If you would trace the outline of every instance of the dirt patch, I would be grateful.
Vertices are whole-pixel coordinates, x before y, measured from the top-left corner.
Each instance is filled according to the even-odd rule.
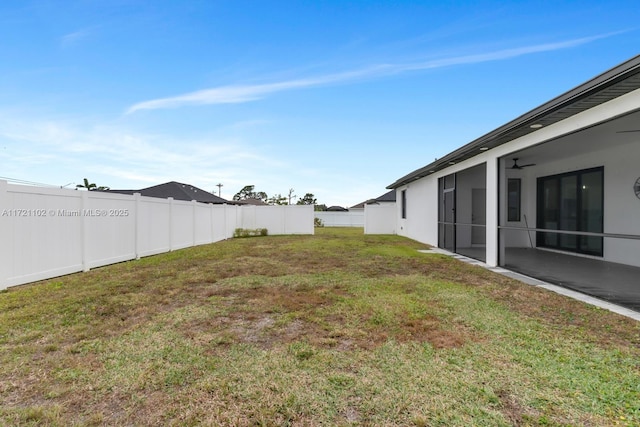
[[[522,406],[519,403],[515,397],[505,390],[498,390],[496,394],[500,401],[501,407],[501,411],[512,426],[519,426],[523,425],[523,416],[525,413]]]

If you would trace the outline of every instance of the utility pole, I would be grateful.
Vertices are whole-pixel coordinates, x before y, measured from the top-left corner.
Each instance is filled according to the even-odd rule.
[[[289,189],[288,199],[288,203],[290,206],[293,198],[294,200],[297,196],[292,193],[294,193],[294,189],[292,188]]]
[[[219,190],[218,192],[219,192],[218,196],[221,197],[221,187],[223,187],[223,184],[221,183],[219,183],[215,186],[217,186]]]

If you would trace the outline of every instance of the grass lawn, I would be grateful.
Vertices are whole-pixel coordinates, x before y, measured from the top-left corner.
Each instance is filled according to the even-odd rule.
[[[364,236],[361,229],[321,229],[313,236],[275,236],[238,239],[183,250],[18,287],[0,293],[0,425],[326,425],[489,426],[640,425],[640,324],[631,320],[440,255],[417,253],[424,245],[396,236]]]

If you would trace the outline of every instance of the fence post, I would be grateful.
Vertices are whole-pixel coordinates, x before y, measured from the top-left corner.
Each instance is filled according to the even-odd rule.
[[[140,259],[141,231],[141,223],[140,202],[141,193],[134,193],[134,225],[135,241],[134,245],[135,249],[135,259],[138,260]]]
[[[215,233],[214,224],[214,211],[213,204],[209,204],[209,208],[210,216],[209,214],[210,228],[210,243],[214,243],[214,231]]]
[[[3,241],[0,260],[0,290],[7,288],[8,286],[9,270],[6,265],[9,258],[7,254],[12,252],[14,244],[13,238],[8,239],[9,234],[7,225],[9,216],[3,214],[4,211],[10,209],[11,207],[8,202],[8,185],[6,180],[0,180],[0,216],[0,235]]]
[[[173,226],[174,210],[174,197],[170,197],[168,198],[170,207],[169,212],[169,228],[168,226],[169,234],[169,251],[173,251],[173,232],[174,224]]]
[[[282,215],[282,233],[286,235],[287,234],[287,211],[289,210],[289,206],[287,205],[283,206],[282,207]]]
[[[199,203],[195,200],[191,200],[192,212],[192,247],[196,246],[196,242],[197,240],[196,235],[197,231],[196,227],[197,213],[197,207],[196,203]]]
[[[228,239],[228,235],[227,228],[228,230],[227,219],[227,212],[228,208],[229,208],[227,204],[223,204],[224,208],[223,213],[223,222],[224,226],[223,231],[224,240],[226,240]]]
[[[88,217],[90,216],[84,214],[88,208],[88,191],[82,191],[81,194],[81,243],[82,263],[83,271],[85,272],[89,271],[88,248],[89,244],[88,239],[89,239],[88,234],[89,234],[88,229]]]

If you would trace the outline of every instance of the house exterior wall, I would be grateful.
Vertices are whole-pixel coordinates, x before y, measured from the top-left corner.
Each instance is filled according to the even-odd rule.
[[[438,242],[438,194],[437,179],[433,179],[431,176],[413,182],[397,189],[396,200],[401,200],[401,192],[406,189],[407,205],[406,218],[402,218],[400,202],[396,204],[396,221],[398,234],[429,245],[437,246]]]
[[[608,233],[622,233],[640,235],[640,200],[633,193],[632,185],[640,176],[640,133],[634,146],[622,147],[618,150],[616,158],[612,157],[605,169],[605,217],[604,230]],[[633,265],[640,266],[640,240],[605,239],[605,244],[604,248],[605,256],[613,261]]]
[[[504,163],[500,159],[518,151],[547,142],[561,143],[560,138],[584,128],[590,127],[630,112],[640,109],[640,89],[638,89],[524,136],[447,168],[397,188],[397,201],[403,189],[407,191],[407,219],[402,219],[399,206],[397,210],[398,234],[435,246],[438,244],[437,206],[438,202],[438,178],[487,162],[486,245],[487,252],[486,263],[491,266],[497,266],[500,245],[498,240],[499,204],[506,197],[499,197],[498,189],[505,189],[507,176],[513,176],[511,172],[504,173]],[[640,176],[637,161],[640,141],[613,149],[607,149],[606,141],[602,141],[602,149],[596,152],[578,153],[569,160],[565,159],[555,163],[551,162],[534,170],[526,170],[522,184],[522,193],[529,195],[523,200],[522,211],[528,219],[528,227],[535,227],[536,209],[535,197],[537,177],[595,166],[605,166],[605,233],[640,234],[639,200],[632,194],[632,182]],[[605,260],[640,266],[638,240],[605,239]],[[524,234],[504,243],[526,246],[529,240]],[[524,226],[524,216],[518,225]]]

